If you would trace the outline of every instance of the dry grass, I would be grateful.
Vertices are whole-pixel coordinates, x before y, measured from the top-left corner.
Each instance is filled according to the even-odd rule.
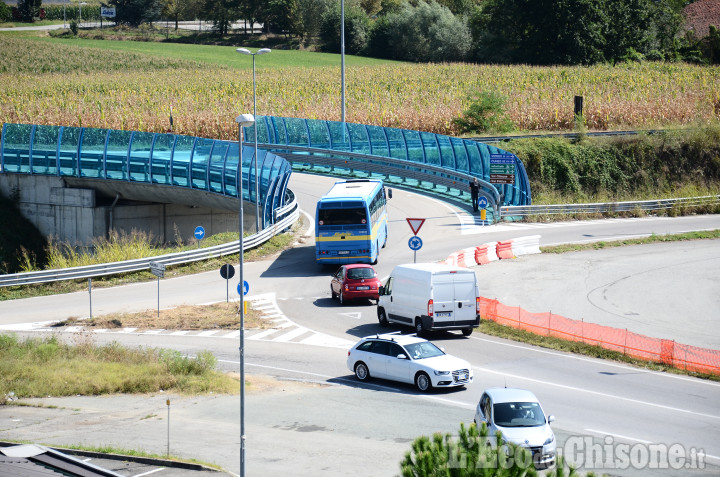
[[[471,94],[491,90],[509,98],[506,106],[508,115],[521,131],[574,129],[573,96],[584,95],[584,115],[590,130],[658,127],[718,120],[717,104],[720,100],[719,67],[669,63],[644,63],[585,67],[545,67],[460,64],[393,64],[347,68],[347,122],[404,128],[454,135],[459,131],[451,121],[467,109]],[[209,64],[190,66],[185,62],[156,64],[151,61],[133,63],[133,70],[109,69],[106,65],[127,65],[127,53],[79,48],[66,53],[79,66],[76,72],[29,73],[23,69],[25,54],[14,60],[7,52],[27,48],[21,39],[0,37],[0,60],[13,63],[0,72],[0,93],[8,100],[0,102],[0,122],[78,126],[158,132],[167,131],[171,105],[177,134],[235,140],[238,130],[232,118],[252,108],[252,72]],[[339,120],[338,68],[285,66],[282,70],[267,67],[257,72],[257,110],[264,115]],[[33,57],[40,55],[46,64],[58,56],[55,44],[33,42]]]
[[[183,305],[169,309],[160,309],[159,317],[157,308],[136,313],[114,313],[83,320],[73,318],[57,323],[55,327],[76,326],[81,326],[92,329],[136,328],[140,330],[160,329],[171,330],[191,330],[238,329],[240,325],[237,302],[223,303],[208,305]],[[244,327],[250,329],[266,329],[271,327],[269,322],[264,319],[259,311],[255,310],[248,304],[247,312],[244,316]]]

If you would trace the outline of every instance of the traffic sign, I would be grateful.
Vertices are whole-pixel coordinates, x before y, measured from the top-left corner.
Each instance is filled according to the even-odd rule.
[[[427,219],[421,218],[405,218],[408,223],[414,235],[417,235],[424,222]]]
[[[238,283],[237,290],[238,294],[247,295],[249,291],[249,284],[247,281],[243,281],[243,284]]]
[[[159,278],[164,278],[165,269],[165,265],[159,262],[150,262],[149,265],[151,273]]]
[[[201,226],[197,226],[195,229],[194,234],[195,238],[199,240],[203,239],[205,235],[205,231],[203,227]]]
[[[409,239],[408,244],[410,249],[416,251],[422,248],[423,243],[422,242],[421,238],[417,236],[414,236]]]
[[[235,272],[233,265],[229,264],[225,264],[220,268],[220,273],[222,278],[228,280],[232,278],[234,276]]]
[[[478,198],[478,207],[481,208],[486,208],[488,205],[488,201],[486,197],[482,196]]]

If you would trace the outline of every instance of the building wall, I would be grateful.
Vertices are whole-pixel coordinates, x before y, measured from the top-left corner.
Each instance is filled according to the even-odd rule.
[[[203,226],[207,236],[223,232],[238,232],[238,212],[199,206],[142,202],[134,201],[124,198],[113,205],[106,197],[101,201],[95,189],[87,188],[69,187],[62,177],[19,174],[0,174],[0,193],[7,197],[17,196],[19,209],[24,216],[33,223],[44,236],[52,236],[58,240],[72,244],[90,245],[95,237],[108,237],[110,228],[121,232],[130,233],[134,230],[143,231],[162,243],[175,242],[178,237],[185,243],[195,242],[194,231],[197,226]],[[254,231],[254,215],[245,214],[245,231]],[[244,207],[247,212],[254,205],[245,203]]]

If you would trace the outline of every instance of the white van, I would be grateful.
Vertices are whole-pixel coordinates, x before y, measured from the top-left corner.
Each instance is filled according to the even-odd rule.
[[[465,336],[470,335],[475,327],[479,326],[480,321],[479,308],[479,288],[476,275],[473,270],[436,263],[397,265],[384,285],[380,287],[377,314],[381,326],[386,326],[390,323],[397,323],[413,327],[419,335],[428,330],[447,330],[460,329]]]

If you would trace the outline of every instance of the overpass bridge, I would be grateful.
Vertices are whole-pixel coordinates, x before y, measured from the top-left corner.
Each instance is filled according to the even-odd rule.
[[[238,189],[245,203],[245,230],[254,231],[256,206],[260,213],[257,221],[261,231],[276,222],[275,211],[287,205],[289,195],[287,188],[292,170],[358,177],[379,177],[396,186],[418,189],[469,202],[469,182],[476,176],[481,184],[481,195],[486,197],[496,216],[501,205],[529,205],[531,201],[529,182],[522,162],[515,156],[494,146],[438,134],[368,125],[308,119],[258,116],[255,125],[245,128],[242,137],[255,137],[253,128],[258,127],[257,178],[254,144],[243,142],[242,166],[238,168],[239,142],[170,134],[76,127],[4,123],[0,143],[0,193],[17,198],[22,213],[32,221],[45,236],[52,235],[65,242],[89,244],[94,237],[105,236],[112,230],[143,230],[162,242],[191,239],[196,225],[203,225],[209,234],[238,230]],[[491,159],[493,155],[512,157],[512,184],[491,184]]]

